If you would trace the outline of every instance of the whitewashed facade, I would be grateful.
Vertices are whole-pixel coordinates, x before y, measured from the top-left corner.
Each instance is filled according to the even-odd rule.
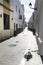
[[[21,4],[19,0],[0,0],[0,41],[7,39],[12,36],[14,36],[14,33],[15,35],[18,31],[19,33],[19,29],[21,31],[22,28],[23,30],[24,23],[23,25],[24,21],[24,5]],[[15,32],[15,31],[16,31],[17,32]]]
[[[14,30],[17,31],[17,29],[23,28],[24,16],[24,5],[21,4],[19,0],[13,0],[13,7],[14,15],[13,13],[14,24],[14,28],[15,26]],[[15,31],[14,33],[16,33]]]

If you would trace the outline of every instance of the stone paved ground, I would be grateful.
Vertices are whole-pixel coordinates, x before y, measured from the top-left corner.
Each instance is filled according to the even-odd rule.
[[[12,37],[12,38],[5,41],[1,43],[0,44],[0,65],[40,65],[38,64],[42,65],[41,59],[39,55],[35,52],[36,53],[32,53],[33,57],[30,61],[27,62],[25,58],[24,59],[24,55],[28,50],[29,48],[30,50],[31,51],[38,50],[38,48],[35,36],[33,36],[33,33],[31,31],[27,30],[27,28],[25,28],[25,30],[16,37]]]

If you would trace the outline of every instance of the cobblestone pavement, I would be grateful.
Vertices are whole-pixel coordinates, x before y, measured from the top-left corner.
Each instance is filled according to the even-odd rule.
[[[1,43],[0,44],[0,65],[40,65],[38,64],[42,65],[41,59],[39,55],[35,52],[33,53],[32,51],[33,58],[31,59],[27,62],[25,58],[24,59],[24,55],[28,50],[29,48],[30,50],[31,51],[38,50],[38,48],[35,36],[33,36],[33,33],[31,31],[27,30],[27,28],[25,28],[25,30],[16,37],[13,37]]]

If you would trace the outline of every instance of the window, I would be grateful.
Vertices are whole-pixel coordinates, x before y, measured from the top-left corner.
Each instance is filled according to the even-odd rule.
[[[19,15],[19,19],[22,19],[22,15]]]
[[[4,29],[10,29],[10,16],[6,14],[4,14]]]
[[[33,14],[33,21],[34,19],[34,12]]]
[[[15,22],[14,24],[14,32],[15,30]]]
[[[17,4],[16,6],[16,13],[17,11]]]
[[[19,15],[20,13],[20,8],[19,10]]]
[[[16,31],[18,27],[18,24],[16,24]]]

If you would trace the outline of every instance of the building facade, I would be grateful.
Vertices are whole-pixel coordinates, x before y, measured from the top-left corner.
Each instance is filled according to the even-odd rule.
[[[29,21],[28,26],[28,27],[33,29],[34,27],[34,20],[33,13]]]
[[[20,32],[22,31],[24,24],[24,5],[21,4],[19,0],[13,0],[13,7],[14,13],[13,17],[14,21],[14,36]]]
[[[36,32],[35,27],[34,16],[34,12],[33,12],[28,24],[28,29],[32,31],[35,36],[35,30]]]
[[[7,39],[10,37],[15,35],[21,32],[22,32],[22,31],[24,28],[24,20],[25,22],[24,13],[24,5],[21,4],[19,0],[0,0],[0,41]]]
[[[13,20],[13,11],[12,4],[13,4],[12,0],[0,0],[0,41],[1,41],[10,37],[14,35],[14,28],[13,23],[14,25]]]
[[[35,12],[35,17],[34,18],[36,19],[34,19],[36,26],[36,36],[38,44],[40,54],[43,58],[43,0],[36,0],[35,8],[36,6],[37,8],[37,10]]]

